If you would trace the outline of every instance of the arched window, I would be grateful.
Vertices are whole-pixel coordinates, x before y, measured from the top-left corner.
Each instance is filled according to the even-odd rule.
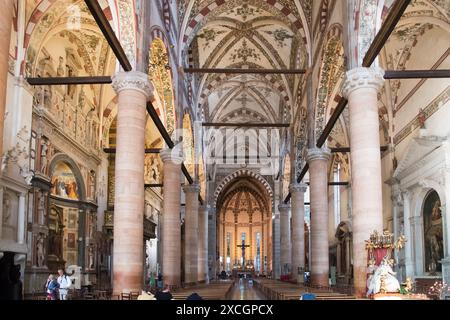
[[[340,186],[334,186],[334,215],[335,229],[340,223],[340,217],[341,219],[340,210]],[[337,162],[337,163],[334,168],[334,182],[340,182],[340,173],[341,167],[340,162]]]

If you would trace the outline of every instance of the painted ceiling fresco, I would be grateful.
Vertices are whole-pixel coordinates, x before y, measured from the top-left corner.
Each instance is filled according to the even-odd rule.
[[[191,17],[194,21],[201,17],[201,22],[187,29],[186,36],[191,47],[196,47],[198,54],[194,57],[195,65],[205,68],[246,68],[275,69],[304,68],[307,64],[308,55],[306,47],[305,31],[302,25],[306,18],[304,8],[298,8],[293,1],[260,1],[256,0],[226,1],[219,5],[211,5],[211,1],[195,1],[196,12],[191,12]],[[299,84],[299,76],[249,74],[251,75],[204,75],[199,77],[200,88],[198,94],[198,101],[203,110],[203,116],[211,121],[250,122],[289,122],[292,116],[293,94],[294,87]]]

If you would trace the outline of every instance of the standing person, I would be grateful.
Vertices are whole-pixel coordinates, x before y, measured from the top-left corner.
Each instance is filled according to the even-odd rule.
[[[49,276],[45,287],[47,295],[47,300],[56,300],[59,284],[58,282],[52,274],[49,275]]]
[[[163,283],[162,274],[159,274],[158,276],[157,285],[158,289],[162,289],[163,287]]]
[[[155,278],[153,272],[152,272],[150,276],[149,284],[150,288],[150,290],[153,290],[155,287]]]
[[[59,296],[60,300],[67,300],[68,289],[69,289],[72,284],[70,277],[65,274],[64,270],[60,269],[58,271],[59,276],[57,280],[57,281],[59,285]]]

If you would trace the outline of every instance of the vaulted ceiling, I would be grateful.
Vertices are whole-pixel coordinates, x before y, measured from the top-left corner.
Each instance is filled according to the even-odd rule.
[[[301,69],[306,67],[308,63],[307,37],[304,25],[307,25],[303,8],[298,1],[235,0],[213,1],[203,0],[190,13],[189,23],[185,33],[185,38],[190,50],[192,66],[203,68],[245,68],[268,69]],[[300,76],[249,74],[244,75],[206,74],[197,78],[197,100],[205,120],[216,122],[241,122],[264,123],[289,122],[292,117],[295,90],[300,80]]]

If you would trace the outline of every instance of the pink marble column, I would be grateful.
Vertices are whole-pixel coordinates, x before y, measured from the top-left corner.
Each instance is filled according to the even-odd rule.
[[[0,19],[0,48],[2,48],[0,51],[0,155],[4,154],[3,153],[3,141],[4,119],[6,99],[7,87],[7,80],[9,65],[9,50],[11,38],[12,26],[13,20],[14,0],[2,0],[1,4]]]
[[[159,153],[164,164],[164,170],[163,209],[163,222],[162,241],[163,263],[162,267],[163,271],[163,282],[175,288],[181,286],[181,219],[180,215],[181,209],[181,165],[183,160],[182,149],[178,145],[173,149],[166,149]]]
[[[289,204],[279,204],[280,220],[280,254],[281,270],[283,275],[287,274],[286,265],[289,270],[292,266],[291,247],[291,243],[290,220],[290,210],[291,208]]]
[[[115,293],[140,291],[143,284],[144,251],[143,246],[144,182],[144,161],[146,109],[147,100],[152,96],[153,88],[146,74],[138,72],[119,72],[113,78],[113,87],[118,95],[117,134],[117,140],[115,166],[115,189],[113,267],[113,289]]]
[[[382,184],[379,131],[378,93],[384,82],[384,71],[378,68],[356,68],[348,72],[343,91],[349,102],[351,163],[352,190],[353,264],[355,293],[359,296],[366,296],[366,281],[367,253],[365,249],[365,240],[369,239],[370,234],[375,230],[381,233],[383,229],[382,200]]]
[[[292,279],[296,281],[303,282],[303,273],[305,270],[305,235],[304,224],[305,220],[304,199],[304,194],[307,189],[307,184],[291,184],[290,188],[292,209],[291,213],[292,217]]]
[[[201,282],[208,283],[208,238],[208,206],[203,205],[199,207],[198,224],[199,233],[198,238],[198,281]]]
[[[329,253],[328,230],[328,163],[331,155],[328,149],[321,149],[315,148],[308,150],[307,160],[309,164],[310,186],[311,217],[310,221],[311,229],[311,283],[314,285],[329,286]]]
[[[185,193],[186,204],[185,211],[185,239],[184,243],[185,245],[184,249],[185,255],[185,284],[195,284],[198,280],[198,258],[199,236],[199,221],[198,217],[199,213],[199,202],[198,197],[200,189],[199,184],[194,184],[190,185],[186,185],[183,189]]]

